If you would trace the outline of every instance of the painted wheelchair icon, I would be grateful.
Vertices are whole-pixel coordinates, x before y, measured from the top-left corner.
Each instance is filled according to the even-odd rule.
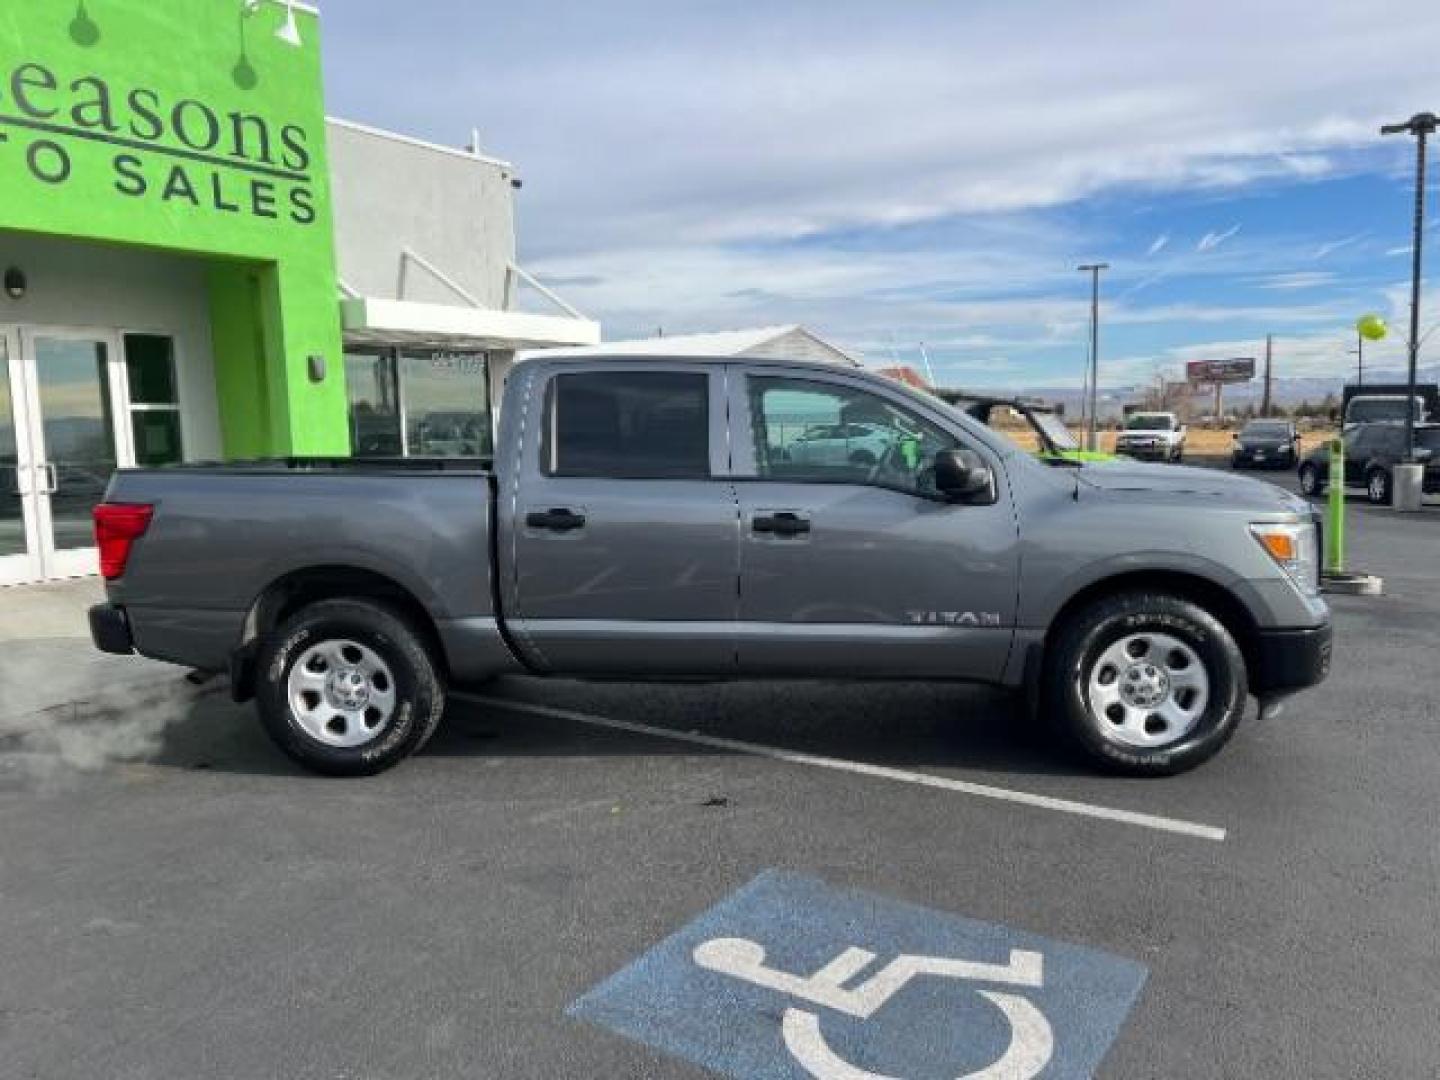
[[[698,945],[692,957],[703,968],[798,998],[861,1019],[868,1019],[915,977],[931,976],[1031,988],[1043,986],[1043,955],[1037,952],[1011,949],[1008,964],[995,964],[917,955],[901,954],[851,990],[844,986],[876,961],[877,955],[860,948],[849,947],[811,976],[800,976],[767,966],[763,946],[744,938],[716,938]],[[996,1007],[1011,1025],[1011,1040],[1005,1052],[991,1064],[958,1080],[1027,1080],[1038,1075],[1051,1060],[1055,1044],[1049,1021],[1031,1001],[1014,994],[977,988],[977,993]],[[833,1051],[822,1034],[818,1014],[802,1008],[787,1007],[782,1019],[782,1035],[791,1054],[816,1080],[899,1080],[852,1065]]]

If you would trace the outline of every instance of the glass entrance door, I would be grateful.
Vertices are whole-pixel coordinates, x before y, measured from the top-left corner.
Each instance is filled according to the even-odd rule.
[[[38,538],[34,475],[28,443],[28,427],[24,420],[25,384],[23,380],[18,334],[13,330],[0,326],[0,586],[35,580],[41,576]]]
[[[127,426],[117,423],[115,403],[125,401],[124,376],[116,335],[102,332],[23,327],[11,339],[12,350],[18,336],[19,364],[11,356],[11,412],[17,439],[15,486],[25,522],[26,554],[12,554],[8,571],[0,568],[0,582],[88,576],[98,571],[91,515],[117,466],[132,461]],[[4,545],[4,507],[0,502],[0,545]],[[4,460],[4,443],[0,440],[0,460]]]

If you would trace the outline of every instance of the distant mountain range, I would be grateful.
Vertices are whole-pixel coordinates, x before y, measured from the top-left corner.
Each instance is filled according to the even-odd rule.
[[[1272,401],[1288,408],[1307,402],[1318,405],[1329,393],[1340,397],[1343,387],[1355,380],[1329,377],[1274,378],[1272,385]],[[1007,391],[990,391],[1001,396],[1009,394],[1035,398],[1063,407],[1066,416],[1079,416],[1083,391],[1077,388],[1022,387]],[[1148,389],[1144,384],[1120,387],[1100,387],[1099,413],[1102,418],[1121,416],[1122,407],[1139,401]],[[1225,386],[1222,400],[1226,412],[1253,404],[1258,406],[1263,396],[1263,379],[1257,378],[1253,382]],[[1407,375],[1403,370],[1366,371],[1365,383],[1404,383]],[[1429,365],[1418,368],[1417,381],[1421,383],[1440,383],[1440,365]],[[1201,413],[1212,411],[1213,395],[1209,392],[1201,392],[1192,399],[1194,412]]]

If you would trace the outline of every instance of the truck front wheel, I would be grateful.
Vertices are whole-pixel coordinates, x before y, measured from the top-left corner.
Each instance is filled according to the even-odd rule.
[[[1191,601],[1165,593],[1131,592],[1100,600],[1072,616],[1061,629],[1046,661],[1044,690],[1048,714],[1066,739],[1093,761],[1110,770],[1136,776],[1172,775],[1195,767],[1217,753],[1232,736],[1245,708],[1247,679],[1244,660],[1232,636],[1212,614]]]
[[[372,775],[393,766],[428,740],[438,724],[444,705],[444,692],[433,661],[421,636],[398,611],[370,600],[323,600],[300,609],[267,638],[258,655],[256,698],[261,721],[270,736],[289,757],[312,771],[335,776]]]

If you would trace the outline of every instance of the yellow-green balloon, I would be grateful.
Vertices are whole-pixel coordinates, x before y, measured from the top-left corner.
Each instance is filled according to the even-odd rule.
[[[1363,338],[1374,341],[1381,340],[1387,335],[1388,329],[1387,325],[1383,318],[1376,314],[1367,314],[1358,319],[1356,323],[1357,330]]]

